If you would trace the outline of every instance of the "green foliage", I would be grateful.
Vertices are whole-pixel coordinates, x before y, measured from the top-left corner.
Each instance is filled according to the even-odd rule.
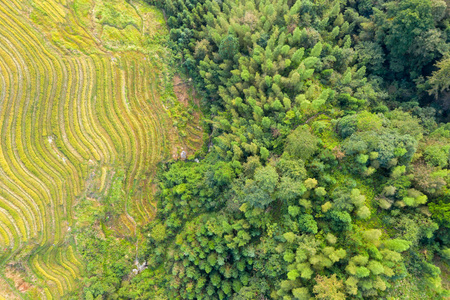
[[[162,224],[158,224],[152,228],[152,230],[150,234],[151,238],[153,238],[156,242],[160,242],[164,240],[166,237],[166,229],[164,225]]]
[[[436,270],[424,264],[441,245],[450,239],[435,237],[448,225],[447,192],[450,131],[443,125],[437,132],[433,109],[417,106],[431,100],[423,96],[434,79],[426,80],[428,69],[447,47],[444,35],[446,7],[435,1],[297,1],[274,3],[222,1],[154,1],[170,14],[172,30],[180,30],[172,38],[171,47],[183,55],[182,66],[193,79],[199,92],[204,98],[203,104],[210,126],[209,152],[201,163],[178,162],[163,170],[160,182],[160,198],[156,221],[149,226],[148,256],[152,270],[162,270],[164,280],[154,293],[181,299],[309,299],[313,296],[323,299],[381,299],[387,296],[393,284],[423,268],[436,280]],[[165,227],[165,236],[156,240],[151,233],[162,232]],[[203,278],[199,287],[196,278]]]
[[[428,80],[429,84],[432,88],[428,92],[436,97],[436,98],[450,88],[450,56],[436,63],[437,71],[433,72],[432,76]]]
[[[330,226],[333,230],[337,232],[340,231],[344,231],[351,230],[352,228],[352,219],[349,213],[344,211],[340,211],[332,210],[328,215],[331,222]]]
[[[424,157],[427,163],[437,167],[444,168],[448,166],[449,158],[449,153],[450,147],[449,145],[443,146],[438,144],[436,145],[431,145],[426,148],[424,152]]]
[[[316,187],[318,183],[319,182],[315,179],[313,178],[309,178],[304,181],[304,183],[306,188],[311,190],[312,189]]]
[[[103,130],[87,131],[85,139],[106,135],[102,142],[92,147],[90,141],[73,142],[69,150],[61,143],[61,130],[79,131],[84,127],[69,118],[63,127],[50,120],[57,147],[9,146],[9,139],[25,142],[33,134],[13,121],[3,127],[15,134],[2,134],[1,175],[16,175],[0,194],[16,199],[18,208],[2,207],[1,243],[18,235],[29,237],[29,224],[11,224],[9,215],[32,215],[60,205],[52,199],[67,191],[47,189],[52,184],[61,189],[59,168],[64,165],[50,161],[48,166],[38,159],[25,159],[34,152],[60,152],[70,156],[79,155],[83,161],[69,161],[78,178],[89,178],[84,192],[84,185],[64,179],[80,193],[74,218],[83,225],[75,229],[78,250],[86,264],[82,295],[86,299],[388,299],[395,285],[408,276],[423,279],[435,293],[429,298],[438,299],[442,293],[439,268],[433,265],[438,255],[448,257],[450,128],[445,123],[450,108],[445,101],[448,97],[449,14],[447,4],[439,0],[383,0],[383,1],[220,1],[174,0],[147,0],[163,8],[170,28],[166,48],[162,50],[148,48],[147,60],[175,60],[176,68],[191,78],[205,115],[205,150],[195,160],[160,162],[157,180],[145,187],[140,179],[154,173],[141,145],[151,145],[153,154],[164,159],[167,153],[158,151],[154,143],[167,144],[142,125],[149,123],[144,114],[125,115],[129,101],[117,101],[112,104],[104,99],[116,99],[121,93],[131,96],[126,99],[144,98],[137,106],[143,112],[147,110],[144,101],[156,101],[159,97],[132,97],[139,88],[112,90],[110,97],[101,97],[102,81],[86,75],[97,86],[91,91],[97,100],[94,114]],[[144,66],[134,49],[125,48],[140,42],[141,34],[151,45],[160,36],[147,31],[143,23],[155,20],[141,13],[139,2],[99,1],[95,6],[77,0],[61,10],[57,7],[47,12],[62,22],[52,29],[51,39],[57,40],[61,30],[77,32],[71,13],[62,18],[58,13],[74,6],[76,15],[87,15],[94,11],[93,21],[101,24],[99,40],[119,36],[120,48],[134,51],[132,63],[106,57],[100,61],[90,53],[93,64],[70,63],[81,72],[73,72],[62,64],[60,77],[65,74],[80,74],[92,67],[99,73],[116,65],[126,74],[142,74],[142,82],[148,79],[156,92],[169,83],[163,71],[160,75],[141,67]],[[90,196],[90,153],[108,169],[129,156],[137,169],[126,170],[107,183],[108,193],[99,197],[99,202]],[[121,224],[123,228],[108,228],[129,218],[128,207],[134,214],[154,217],[141,233],[136,229],[134,238],[123,238],[122,231],[129,231],[133,224]],[[119,151],[114,156],[100,155],[111,138],[117,149],[139,150],[139,155]],[[142,211],[139,206],[129,208],[129,199],[144,202],[149,198],[158,201],[158,207]],[[142,272],[135,274],[131,270],[136,258],[149,264]],[[34,46],[34,38],[20,40],[13,30],[14,44]],[[188,115],[172,125],[189,132]],[[24,204],[43,197],[49,207],[37,204],[30,209]],[[30,16],[36,23],[46,20],[38,18],[41,9],[36,4]],[[42,236],[60,235],[36,223]],[[82,43],[90,34],[73,34],[75,43]],[[28,56],[15,47],[22,57],[18,65],[28,65]],[[190,149],[195,148],[195,141],[188,139],[179,142]],[[67,278],[61,268],[54,272],[63,283]],[[28,109],[35,116],[44,115],[38,106]],[[10,62],[16,65],[15,59],[2,59],[7,74]],[[51,70],[50,59],[35,71]],[[15,4],[1,11],[7,20]],[[145,194],[155,186],[159,189],[154,198]],[[28,247],[41,243],[30,235]],[[179,141],[171,134],[167,147]],[[18,78],[32,78],[25,70]],[[56,213],[62,221],[70,215]],[[160,127],[171,127],[171,123],[161,122]],[[15,107],[20,117],[22,109],[20,105]],[[137,177],[125,180],[125,173]],[[79,48],[64,49],[69,54]],[[106,120],[99,112],[108,111]],[[23,113],[23,119],[35,120]],[[30,188],[24,179],[34,182]],[[134,194],[124,192],[132,187]],[[28,87],[23,94],[33,93]],[[144,136],[146,139],[137,141],[133,139]],[[437,99],[428,97],[426,90]],[[13,255],[20,262],[21,255]]]
[[[274,167],[270,166],[259,168],[255,171],[254,179],[248,179],[243,190],[245,196],[244,201],[255,207],[263,208],[275,200],[274,195],[275,190],[279,180],[279,176]]]
[[[108,208],[104,206],[93,206],[92,202],[88,200],[83,200],[78,205],[76,209],[79,217],[85,221],[77,228],[77,246],[78,250],[86,264],[86,273],[83,280],[83,291],[84,297],[93,299],[107,297],[116,295],[122,284],[122,278],[130,273],[133,267],[133,255],[129,255],[131,249],[135,246],[126,241],[122,241],[113,236],[99,236],[96,226],[97,222],[111,222],[114,220],[107,220],[105,212]],[[116,204],[124,199],[116,199]]]
[[[358,218],[362,219],[366,219],[370,217],[371,213],[370,210],[367,206],[363,206],[359,208],[356,213],[358,217]]]
[[[299,229],[304,232],[308,233],[315,234],[319,231],[318,230],[317,224],[314,219],[311,215],[301,215],[298,222],[299,224]]]
[[[397,109],[384,115],[388,118],[390,122],[389,127],[397,130],[401,134],[408,134],[415,138],[419,142],[422,138],[424,131],[419,119],[406,112]]]
[[[286,142],[285,151],[293,157],[301,159],[306,162],[317,150],[317,145],[318,141],[316,137],[310,133],[309,128],[305,127],[299,127],[293,131],[287,138]]]
[[[343,143],[343,147],[347,155],[356,155],[375,152],[378,153],[377,157],[373,160],[372,165],[376,168],[381,167],[389,169],[398,165],[407,165],[411,160],[416,150],[417,145],[417,141],[409,135],[401,135],[394,131],[385,131],[381,133],[377,133],[373,131],[368,131],[354,134]]]
[[[420,69],[435,58],[439,49],[439,44],[444,42],[438,37],[436,41],[428,34],[434,27],[435,22],[432,11],[432,0],[421,1],[417,0],[408,0],[397,3],[393,2],[388,6],[387,17],[393,20],[388,23],[388,33],[385,41],[391,56],[391,61],[390,69],[395,72],[400,72],[404,71],[405,65],[399,61],[403,55],[412,54],[413,58],[407,65],[410,71],[419,73]],[[426,53],[432,44],[431,53]]]
[[[406,241],[398,239],[392,239],[394,240],[389,240],[384,242],[384,246],[390,250],[398,252],[403,252],[407,250],[410,246],[410,245],[411,244]]]
[[[220,42],[219,51],[219,55],[224,59],[231,59],[238,53],[239,49],[239,47],[238,40],[233,36],[228,35]]]
[[[429,206],[430,211],[435,219],[446,227],[450,229],[450,203],[446,203],[442,201],[440,201],[436,203],[430,203]]]

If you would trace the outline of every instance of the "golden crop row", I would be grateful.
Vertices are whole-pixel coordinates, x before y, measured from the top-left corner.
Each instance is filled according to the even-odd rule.
[[[7,63],[15,68],[15,75],[10,69],[3,66],[2,70],[8,70],[17,77],[9,75],[9,95],[16,95],[16,105],[10,105],[15,101],[9,101],[9,105],[5,106],[2,118],[3,122],[1,138],[2,145],[6,145],[2,152],[1,160],[4,172],[14,181],[5,181],[8,186],[13,183],[13,190],[27,190],[30,197],[12,197],[2,200],[2,204],[6,203],[11,207],[21,199],[33,199],[38,200],[39,212],[47,212],[40,200],[51,204],[50,212],[54,214],[51,220],[38,214],[37,219],[45,220],[49,228],[55,229],[53,239],[60,240],[60,226],[55,226],[59,221],[58,203],[52,203],[52,199],[63,201],[67,195],[62,195],[64,190],[61,179],[65,175],[61,164],[48,164],[52,161],[51,148],[43,146],[42,132],[35,133],[36,140],[32,139],[33,133],[32,124],[36,125],[36,113],[30,109],[33,99],[45,99],[41,88],[45,82],[37,83],[35,73],[46,74],[41,63],[47,61],[43,59],[29,60],[37,52],[23,46],[27,44],[33,46],[28,39],[26,44],[20,37],[9,35],[8,45],[10,51],[7,56],[4,51],[1,57],[12,57]],[[14,219],[11,223],[19,226],[23,225],[22,221],[28,224],[34,221],[22,214],[13,214],[11,210],[5,209],[2,213],[2,222],[6,212],[10,214],[9,220]],[[11,233],[8,235],[4,229],[5,222],[2,223],[3,240],[11,244]],[[18,242],[26,242],[28,234],[23,234],[25,229],[21,228],[22,237],[14,237],[16,240],[15,247]],[[60,279],[70,282],[64,286],[66,291],[73,287],[68,278]],[[21,29],[17,29],[2,33],[3,38],[10,32],[17,33]],[[13,82],[19,83],[16,90],[12,90]],[[21,87],[22,82],[25,82],[26,88]],[[64,267],[59,273],[67,272]],[[10,49],[15,49],[13,57]],[[27,39],[25,34],[21,34],[22,38]],[[27,205],[33,209],[36,205]],[[48,90],[49,94],[55,90]],[[68,180],[69,184],[72,184],[72,180]],[[13,117],[7,118],[6,114]],[[40,230],[35,230],[36,235]],[[34,181],[32,175],[36,176]],[[74,271],[70,272],[72,277]],[[59,290],[63,290],[60,285]]]
[[[43,262],[44,261],[39,259],[39,255],[35,255],[30,261],[30,266],[33,270],[36,275],[41,278],[46,282],[48,283],[48,280],[52,281],[55,286],[56,284],[56,288],[57,289],[53,288],[52,284],[47,284],[46,287],[48,287],[50,292],[50,295],[56,298],[57,299],[61,298],[62,295],[64,295],[64,289],[62,284],[60,281],[60,279],[55,277],[42,267]]]
[[[147,55],[137,52],[105,53],[103,48],[96,51],[87,50],[91,55],[72,52],[53,46],[48,42],[86,45],[97,44],[94,40],[88,41],[89,35],[76,35],[81,25],[70,12],[70,7],[58,0],[32,0],[24,4],[16,0],[0,0],[0,99],[4,99],[0,113],[0,247],[10,247],[7,254],[0,258],[0,269],[8,256],[14,259],[26,258],[30,267],[40,280],[47,298],[61,298],[77,285],[76,279],[83,270],[83,266],[69,242],[71,238],[67,233],[67,226],[74,226],[73,205],[86,186],[86,179],[90,177],[94,170],[101,170],[101,184],[100,191],[109,185],[110,171],[118,167],[125,169],[125,188],[134,198],[128,198],[127,211],[133,218],[123,215],[124,225],[132,232],[136,229],[135,219],[142,222],[150,219],[156,210],[150,201],[148,192],[152,187],[146,181],[154,171],[156,163],[170,146],[166,138],[172,124],[166,110],[161,104],[158,94],[162,86],[161,76],[162,62],[152,54]],[[30,15],[38,23],[32,24],[22,12],[31,4],[36,9]],[[53,32],[39,32],[39,29],[52,24],[59,27]],[[196,147],[197,136],[187,142],[189,147]],[[195,135],[196,129],[188,127],[188,131]],[[66,26],[73,23],[76,28]]]

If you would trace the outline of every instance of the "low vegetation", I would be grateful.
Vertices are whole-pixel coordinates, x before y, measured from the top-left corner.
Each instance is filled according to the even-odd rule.
[[[76,297],[83,288],[95,285],[92,278],[108,278],[109,263],[114,263],[121,274],[118,285],[122,277],[129,274],[140,249],[142,238],[139,228],[154,216],[155,210],[152,194],[154,187],[152,182],[157,162],[168,159],[184,150],[191,156],[201,144],[198,113],[189,115],[190,123],[176,121],[186,117],[186,110],[196,111],[194,105],[188,108],[177,101],[172,82],[174,72],[169,65],[171,58],[162,44],[167,34],[162,12],[140,1],[97,0],[53,1],[13,1],[0,1],[0,275],[0,296],[10,299],[59,299],[71,296]],[[112,256],[117,251],[128,252],[128,265]],[[104,261],[93,266],[92,254],[103,255]]]

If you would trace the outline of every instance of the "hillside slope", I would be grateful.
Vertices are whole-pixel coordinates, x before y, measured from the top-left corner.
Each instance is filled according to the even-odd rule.
[[[112,185],[120,172],[122,189],[128,201],[112,204],[121,209],[113,224],[121,224],[116,229],[119,236],[136,238],[137,227],[149,221],[155,212],[151,200],[151,180],[157,162],[183,150],[191,154],[198,148],[199,126],[173,126],[173,121],[181,118],[175,114],[187,109],[178,103],[172,87],[172,73],[167,64],[170,58],[161,44],[167,34],[162,13],[142,2],[66,0],[34,1],[0,0],[0,281],[0,295],[7,299],[22,298],[60,298],[79,288],[85,266],[82,258],[76,249],[77,231],[81,225],[73,208],[79,199],[89,199],[93,206],[103,205]]]

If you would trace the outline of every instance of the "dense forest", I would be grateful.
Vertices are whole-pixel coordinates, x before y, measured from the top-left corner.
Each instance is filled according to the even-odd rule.
[[[446,123],[450,117],[450,2],[439,0],[245,0],[148,0],[164,11],[170,31],[169,45],[181,70],[191,77],[202,99],[206,128],[203,150],[197,154],[198,160],[161,162],[158,178],[158,214],[146,229],[147,243],[144,255],[148,268],[124,284],[118,284],[106,291],[87,286],[84,291],[90,298],[103,297],[145,299],[439,299],[449,297],[450,229],[450,123]]]

